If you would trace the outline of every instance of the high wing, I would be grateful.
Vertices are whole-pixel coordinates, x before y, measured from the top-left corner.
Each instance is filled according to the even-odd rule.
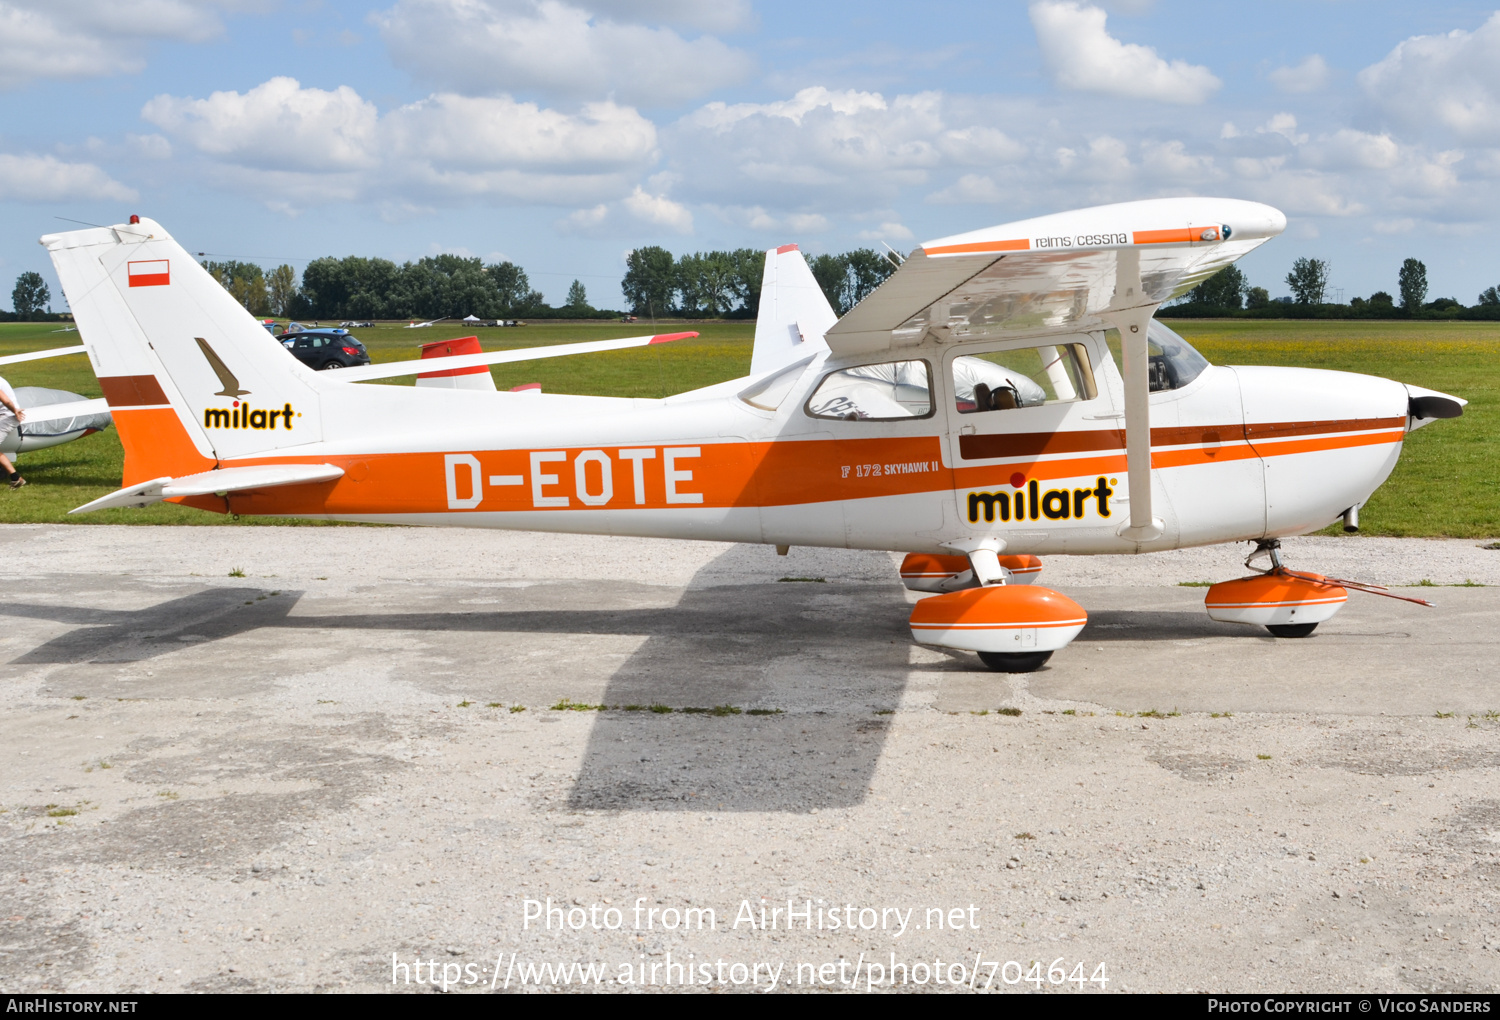
[[[1285,229],[1285,216],[1269,206],[1233,199],[1184,198],[1151,200],[1091,208],[1007,224],[927,242],[914,251],[896,272],[833,326],[824,337],[836,355],[995,335],[1029,335],[1077,332],[1113,323],[1114,312],[1137,307],[1154,307],[1190,289]]]
[[[1031,337],[1081,332],[1113,325],[1122,337],[1127,468],[1132,496],[1129,519],[1119,535],[1140,542],[1160,536],[1163,523],[1152,515],[1147,326],[1160,304],[1184,293],[1285,229],[1285,215],[1270,206],[1233,199],[1175,198],[1103,206],[1006,224],[923,243],[899,269],[831,328],[824,338],[835,355],[857,354],[991,337]]]

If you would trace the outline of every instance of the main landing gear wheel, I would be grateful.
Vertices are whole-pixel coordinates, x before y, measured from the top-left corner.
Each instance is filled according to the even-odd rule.
[[[1267,629],[1272,635],[1281,638],[1302,638],[1311,635],[1319,623],[1314,623],[1286,624],[1275,625],[1267,624]]]
[[[984,664],[992,670],[1007,673],[1029,673],[1040,669],[1050,658],[1052,651],[1025,653],[1006,653],[981,651],[977,653]]]

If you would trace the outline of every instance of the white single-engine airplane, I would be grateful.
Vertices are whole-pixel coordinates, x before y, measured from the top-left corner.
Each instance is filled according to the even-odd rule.
[[[1393,469],[1407,431],[1461,413],[1464,400],[1382,378],[1311,369],[1213,366],[1152,315],[1167,302],[1284,230],[1285,216],[1264,204],[1186,197],[1106,206],[993,227],[922,244],[887,281],[841,319],[833,313],[795,245],[768,250],[750,376],[660,400],[495,392],[483,365],[658,343],[672,335],[443,358],[446,385],[399,388],[357,386],[363,380],[434,372],[433,358],[319,374],[300,365],[157,224],[147,220],[44,237],[126,449],[124,487],[78,511],[172,500],[206,510],[404,524],[448,525],[889,550],[909,552],[901,571],[908,588],[935,593],[912,609],[915,641],[977,652],[995,670],[1032,671],[1081,631],[1087,615],[1073,600],[1035,584],[1040,554],[1120,554],[1250,540],[1271,559],[1266,571],[1213,586],[1205,602],[1215,619],[1265,625],[1277,636],[1303,636],[1343,606],[1349,584],[1285,568],[1278,539],[1313,532],[1342,517],[1354,529],[1359,509]]]

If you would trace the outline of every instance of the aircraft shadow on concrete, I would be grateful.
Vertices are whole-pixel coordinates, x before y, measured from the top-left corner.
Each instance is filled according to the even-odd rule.
[[[651,635],[608,680],[604,704],[710,708],[733,705],[747,714],[727,715],[611,711],[597,714],[568,803],[574,809],[643,810],[805,811],[856,805],[865,801],[885,742],[886,722],[901,700],[909,671],[908,607],[895,578],[890,585],[819,583],[764,583],[687,589],[668,615],[676,621]],[[765,565],[763,548],[735,545],[702,570],[701,576],[732,574],[737,563]],[[780,714],[750,716],[750,708]]]
[[[1194,611],[1158,610],[1089,610],[1089,621],[1076,640],[1080,642],[1103,642],[1216,638],[1248,638],[1265,639],[1270,636],[1263,628],[1213,621],[1201,607]]]

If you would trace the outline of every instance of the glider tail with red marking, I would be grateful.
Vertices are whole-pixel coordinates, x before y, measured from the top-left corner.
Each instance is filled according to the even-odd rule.
[[[750,375],[755,376],[766,374],[828,349],[823,336],[839,319],[796,245],[785,245],[767,251],[757,319]]]

